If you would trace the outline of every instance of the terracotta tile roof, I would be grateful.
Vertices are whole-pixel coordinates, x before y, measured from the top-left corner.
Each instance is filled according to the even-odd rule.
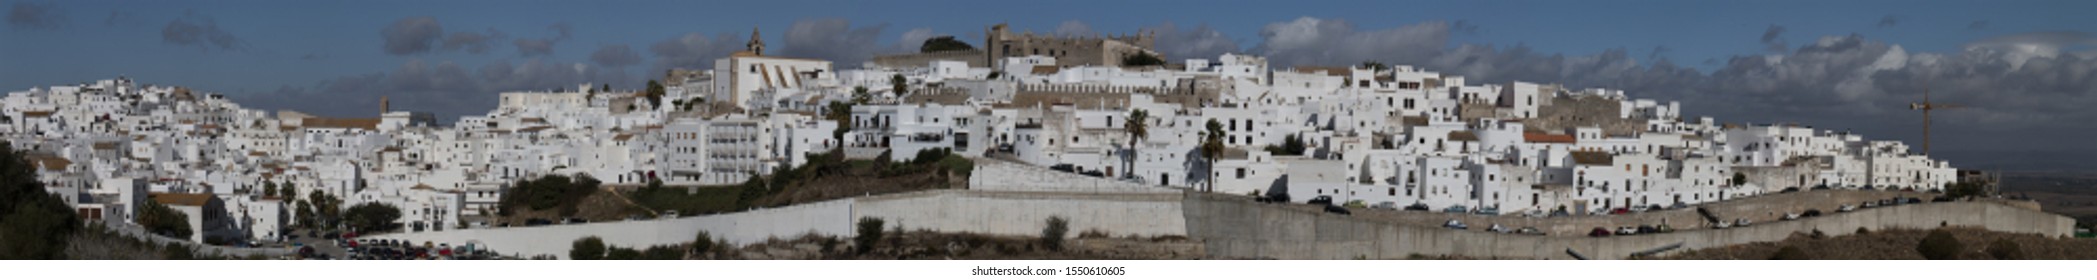
[[[1474,142],[1479,141],[1478,137],[1474,132],[1468,131],[1451,131],[1447,136],[1450,140],[1457,141],[1470,141]]]
[[[1348,67],[1328,66],[1297,66],[1291,69],[1294,72],[1309,74],[1318,74],[1322,71],[1325,75],[1340,76],[1350,76],[1352,73],[1352,69]]]
[[[32,118],[47,117],[53,114],[53,111],[25,111],[21,114],[26,118]]]
[[[1576,164],[1593,165],[1613,165],[1613,156],[1605,152],[1572,152],[1570,155]]]
[[[112,150],[116,148],[117,144],[116,142],[97,142],[92,145],[93,149],[98,150]]]
[[[1061,69],[1057,67],[1052,65],[1038,65],[1040,66],[1035,66],[1030,69],[1030,73],[1037,75],[1052,75],[1058,73]]]
[[[206,194],[167,193],[153,193],[149,195],[152,200],[161,204],[168,205],[197,206],[199,207],[206,206],[213,197],[212,195]]]
[[[1567,144],[1576,143],[1576,138],[1570,135],[1529,132],[1524,132],[1524,139],[1526,142],[1537,143],[1565,143]]]
[[[63,171],[73,163],[69,160],[62,157],[48,155],[30,155],[29,158],[37,163],[46,171]]]

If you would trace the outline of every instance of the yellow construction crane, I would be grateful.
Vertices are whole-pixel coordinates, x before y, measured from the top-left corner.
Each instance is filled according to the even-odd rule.
[[[1930,143],[1931,111],[1943,109],[1951,109],[1964,108],[1965,106],[1957,104],[1943,103],[1938,103],[1930,101],[1929,89],[1925,88],[1922,102],[1918,103],[1910,103],[1910,110],[1918,110],[1923,113],[1924,129],[1924,144],[1923,155],[1930,155]]]

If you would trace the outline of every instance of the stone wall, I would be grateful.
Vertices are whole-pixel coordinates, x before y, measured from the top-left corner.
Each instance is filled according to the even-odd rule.
[[[1562,132],[1566,129],[1591,126],[1601,128],[1606,135],[1628,135],[1643,129],[1645,125],[1642,121],[1622,118],[1620,110],[1621,105],[1619,101],[1600,97],[1584,96],[1551,98],[1551,102],[1539,107],[1538,117],[1526,120],[1529,128],[1551,132]]]
[[[1793,234],[1819,230],[1832,235],[1850,234],[1861,228],[1876,230],[1888,228],[1931,228],[1944,225],[1981,227],[1996,231],[2062,236],[2072,232],[2072,219],[1995,202],[1952,202],[1882,207],[1801,220],[1761,222],[1751,227],[1716,230],[1687,230],[1673,233],[1595,238],[1580,236],[1536,236],[1453,230],[1434,227],[1380,222],[1301,209],[1260,205],[1237,197],[1195,194],[1185,202],[1189,236],[1205,241],[1205,250],[1214,258],[1343,259],[1355,258],[1394,259],[1418,255],[1432,256],[1449,255],[1489,258],[1544,259],[1569,259],[1568,249],[1596,259],[1622,259],[1632,253],[1680,243],[1680,251],[1783,239]]]

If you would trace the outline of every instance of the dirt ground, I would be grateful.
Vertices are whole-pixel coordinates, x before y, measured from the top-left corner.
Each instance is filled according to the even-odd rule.
[[[1689,251],[1665,256],[1666,259],[1753,260],[1770,259],[1781,247],[1792,246],[1802,250],[1812,259],[1879,260],[1919,260],[1924,258],[1917,249],[1920,242],[1930,231],[1915,229],[1896,229],[1860,234],[1816,238],[1808,234],[1796,234],[1780,242],[1763,242]],[[2029,234],[2003,233],[1974,228],[1947,228],[1963,247],[1960,259],[1973,260],[1990,260],[1996,259],[1985,252],[1995,240],[2008,240],[2016,244],[2024,259],[2097,260],[2097,239],[2058,239]]]

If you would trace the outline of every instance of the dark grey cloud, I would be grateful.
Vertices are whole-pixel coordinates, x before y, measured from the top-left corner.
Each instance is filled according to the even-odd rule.
[[[744,48],[743,41],[739,41],[737,36],[732,33],[723,33],[711,38],[701,33],[690,33],[671,38],[652,44],[649,49],[656,59],[649,73],[666,73],[667,69],[681,68],[690,69],[711,68],[713,60]]]
[[[1053,35],[1068,37],[1085,37],[1099,35],[1089,25],[1081,21],[1073,20],[1062,22],[1055,30]]]
[[[49,3],[16,2],[11,6],[6,18],[8,25],[15,28],[30,29],[55,29],[63,26],[66,19],[64,13]]]
[[[591,66],[581,63],[528,59],[520,62],[498,61],[472,68],[447,61],[435,62],[413,59],[390,71],[350,75],[317,81],[306,85],[282,85],[275,90],[235,95],[236,99],[252,108],[295,110],[327,116],[369,117],[378,114],[378,99],[383,96],[389,99],[393,109],[430,112],[438,115],[442,122],[450,122],[459,116],[484,114],[495,107],[499,92],[533,90],[574,90],[577,85],[588,83],[613,83],[615,87],[632,87],[640,85],[638,79],[621,71]]]
[[[1673,50],[1663,45],[1657,45],[1649,52],[1648,59],[1658,59],[1668,52]]]
[[[1181,29],[1173,23],[1167,22],[1156,26],[1145,28],[1144,32],[1153,32],[1155,37],[1154,48],[1168,59],[1175,60],[1202,58],[1212,59],[1226,53],[1241,52],[1238,42],[1224,34],[1204,24],[1185,29]]]
[[[615,45],[606,45],[601,47],[590,56],[591,61],[603,66],[611,68],[621,68],[641,62],[641,57],[627,45],[621,44]]]
[[[1785,27],[1777,25],[1771,25],[1761,36],[1760,42],[1764,44],[1767,51],[1774,52],[1784,52],[1788,50],[1788,43],[1780,36],[1786,31]]]
[[[430,51],[444,34],[441,24],[433,17],[421,16],[400,19],[379,31],[383,42],[382,48],[386,53],[396,55],[405,55],[421,53]]]
[[[849,21],[842,19],[809,19],[796,21],[784,35],[784,47],[779,53],[786,56],[814,58],[829,60],[842,67],[857,67],[877,53],[893,52],[894,50],[885,51],[872,46],[882,46],[878,42],[879,36],[887,24],[853,27]]]
[[[555,45],[560,42],[570,38],[572,30],[571,26],[567,23],[557,23],[547,28],[554,33],[551,37],[539,38],[520,38],[513,41],[513,45],[517,48],[520,55],[528,57],[535,56],[543,56],[551,54]]]
[[[447,51],[460,50],[473,54],[483,54],[493,49],[500,40],[507,37],[507,35],[497,30],[491,28],[483,32],[454,32],[444,38],[442,44],[442,48]]]
[[[1901,17],[1897,15],[1887,15],[1879,20],[1876,25],[1881,28],[1893,27],[1899,24]]]
[[[230,33],[220,28],[212,17],[192,13],[188,13],[167,23],[162,30],[162,38],[165,43],[184,46],[196,46],[206,50],[216,49],[223,50],[242,50],[242,40]]]

